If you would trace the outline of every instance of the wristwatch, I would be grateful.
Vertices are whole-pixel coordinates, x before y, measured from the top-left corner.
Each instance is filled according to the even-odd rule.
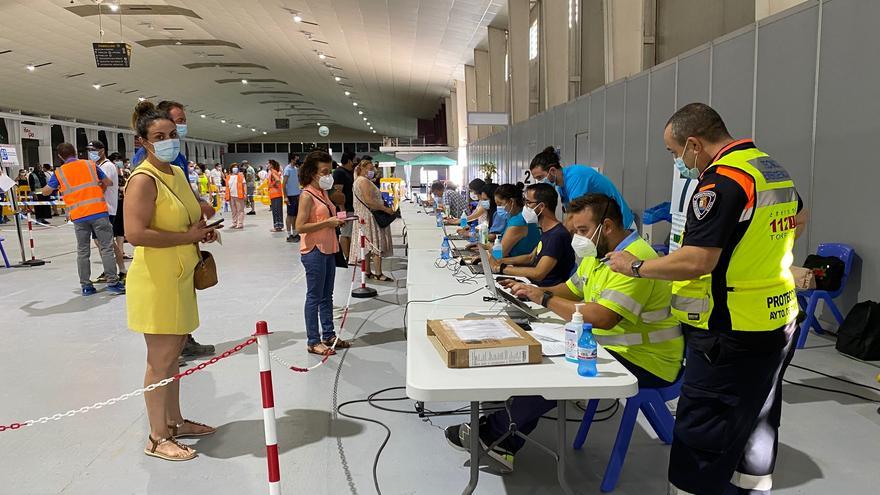
[[[639,271],[642,266],[644,262],[644,260],[637,260],[633,262],[632,261],[631,269],[633,277],[637,278],[641,278],[640,272]]]
[[[553,293],[549,291],[543,291],[543,296],[541,301],[541,305],[546,308],[547,306],[548,308],[549,300],[553,297]]]
[[[500,263],[500,265],[498,273],[500,274],[504,274],[504,270],[508,265],[504,263]]]

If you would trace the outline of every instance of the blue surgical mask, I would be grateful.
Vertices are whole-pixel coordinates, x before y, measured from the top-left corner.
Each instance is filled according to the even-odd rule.
[[[187,136],[188,129],[187,124],[178,124],[176,125],[178,136],[181,140]]]
[[[488,211],[490,207],[490,201],[488,200],[480,200],[479,205],[484,209]]]
[[[153,154],[160,160],[164,162],[170,162],[175,159],[176,159],[180,152],[180,143],[178,139],[173,138],[152,143],[154,150]]]
[[[685,163],[683,158],[685,154],[687,147],[687,142],[681,156],[674,159],[674,165],[676,169],[681,175],[683,177],[689,179],[698,179],[700,175],[700,171],[696,167],[696,158],[694,168],[688,168]]]
[[[506,220],[509,216],[509,212],[504,208],[497,208],[496,211],[496,217],[502,219]]]
[[[124,164],[123,163],[122,161],[117,161],[113,163],[115,164],[117,168],[122,169]]]
[[[88,156],[91,161],[96,162],[100,159],[100,153],[96,151],[88,151]]]

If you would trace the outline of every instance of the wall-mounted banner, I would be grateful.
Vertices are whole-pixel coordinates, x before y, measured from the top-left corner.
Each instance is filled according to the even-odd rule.
[[[121,42],[113,43],[93,43],[93,48],[95,56],[97,68],[130,68],[131,48],[129,44]]]

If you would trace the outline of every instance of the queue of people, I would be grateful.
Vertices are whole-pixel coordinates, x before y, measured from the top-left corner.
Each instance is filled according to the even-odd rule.
[[[501,233],[503,258],[489,258],[493,273],[529,278],[530,284],[509,280],[500,282],[516,296],[543,306],[568,319],[580,303],[584,321],[592,324],[595,339],[636,377],[640,387],[667,387],[682,380],[669,465],[669,494],[769,494],[776,457],[782,404],[781,379],[793,355],[798,310],[790,267],[794,242],[806,226],[807,212],[787,171],[748,139],[733,139],[719,114],[705,103],[691,103],[678,110],[665,125],[664,140],[680,176],[699,181],[689,205],[681,249],[661,258],[637,233],[632,212],[613,183],[590,166],[561,164],[553,148],[544,149],[530,164],[531,175],[539,182],[526,187],[524,197],[509,183],[493,188],[495,205],[485,200],[486,183],[472,180],[467,189],[475,203],[471,208],[453,186],[436,183],[430,187],[436,204],[447,212],[446,223],[456,223],[461,216],[494,226],[499,207],[508,211],[507,226]],[[527,436],[557,403],[536,397],[515,397],[506,409],[481,417],[479,431],[472,432],[467,423],[446,428],[446,438],[453,447],[466,450],[477,441],[507,471],[513,470],[513,459],[525,440],[508,434],[510,423]],[[536,225],[541,240],[530,239],[519,219],[530,228]],[[564,218],[556,217],[557,199],[563,203]],[[790,218],[781,229],[772,219]]]

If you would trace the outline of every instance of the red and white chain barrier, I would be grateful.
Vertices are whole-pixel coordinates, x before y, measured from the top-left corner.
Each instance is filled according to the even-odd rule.
[[[0,424],[0,432],[8,430],[15,430],[39,424],[44,424],[102,408],[143,394],[165,386],[175,381],[199,371],[220,361],[238,352],[257,341],[254,336],[219,355],[214,357],[209,360],[175,375],[144,387],[111,399],[65,412],[30,420],[12,423],[8,425]]]

